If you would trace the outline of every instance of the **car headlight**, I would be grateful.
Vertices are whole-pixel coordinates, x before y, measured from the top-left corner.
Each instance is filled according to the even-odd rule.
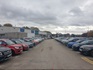
[[[19,47],[14,47],[17,49],[19,49]]]
[[[23,44],[24,47],[27,45]]]
[[[0,52],[0,56],[4,55],[2,53],[2,52]]]

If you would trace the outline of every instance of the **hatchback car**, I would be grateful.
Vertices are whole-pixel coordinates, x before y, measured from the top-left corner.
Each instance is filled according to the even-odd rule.
[[[9,59],[12,55],[11,49],[5,47],[1,47],[0,45],[0,62],[5,60]]]
[[[17,54],[21,54],[23,51],[23,49],[21,45],[13,43],[11,40],[7,39],[0,39],[0,45],[6,47],[7,47],[11,49],[13,55]]]
[[[85,45],[81,46],[79,50],[82,54],[87,55],[91,55],[93,58],[93,45]]]

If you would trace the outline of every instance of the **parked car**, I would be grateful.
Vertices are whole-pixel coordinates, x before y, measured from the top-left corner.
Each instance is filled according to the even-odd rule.
[[[4,61],[10,58],[12,55],[11,49],[5,47],[1,47],[0,45],[0,62],[3,61]]]
[[[32,41],[35,39],[31,38],[22,38],[22,40],[26,41],[24,42],[29,42],[33,44],[33,46],[35,46],[35,42]]]
[[[31,42],[35,45],[34,46],[38,44],[44,40],[44,38],[36,37],[37,38],[33,38],[28,41]]]
[[[78,40],[74,42],[69,42],[67,45],[67,47],[72,48],[73,45],[79,43],[83,42],[85,40]]]
[[[23,51],[23,49],[21,45],[13,43],[11,40],[7,39],[0,39],[0,45],[6,47],[10,48],[12,52],[12,55],[19,54],[21,54]]]
[[[32,41],[35,45],[39,44],[39,39],[35,38],[37,39],[32,40]]]
[[[24,41],[25,40],[19,39],[18,39],[20,42],[25,44],[29,46],[29,48],[33,48],[33,43]]]
[[[84,41],[80,43],[74,44],[72,47],[73,50],[78,51],[79,51],[79,48],[84,45],[93,45],[93,40],[88,40]]]
[[[65,38],[60,40],[61,43],[64,44],[66,43],[64,42],[66,42],[71,38],[67,37]]]
[[[55,41],[61,42],[62,39],[63,41],[64,37],[58,37],[54,39],[57,40]]]
[[[93,58],[93,45],[85,45],[81,46],[79,50],[82,54],[87,55],[91,55]]]
[[[12,41],[16,44],[18,44],[22,45],[23,49],[23,51],[27,51],[29,49],[29,45],[27,44],[22,43],[17,39],[11,39],[11,41]]]
[[[78,38],[71,38],[67,40],[66,40],[64,44],[66,45],[70,42],[74,42],[80,39]]]

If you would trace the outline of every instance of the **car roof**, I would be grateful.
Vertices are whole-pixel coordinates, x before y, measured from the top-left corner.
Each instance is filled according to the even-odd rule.
[[[1,40],[5,41],[10,39],[0,39]]]

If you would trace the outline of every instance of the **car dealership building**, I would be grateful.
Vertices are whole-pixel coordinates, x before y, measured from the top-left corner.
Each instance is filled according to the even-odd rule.
[[[35,37],[35,33],[30,30],[32,29],[26,29],[19,27],[6,27],[2,26],[1,28],[0,26],[0,38],[17,38],[30,37]]]

